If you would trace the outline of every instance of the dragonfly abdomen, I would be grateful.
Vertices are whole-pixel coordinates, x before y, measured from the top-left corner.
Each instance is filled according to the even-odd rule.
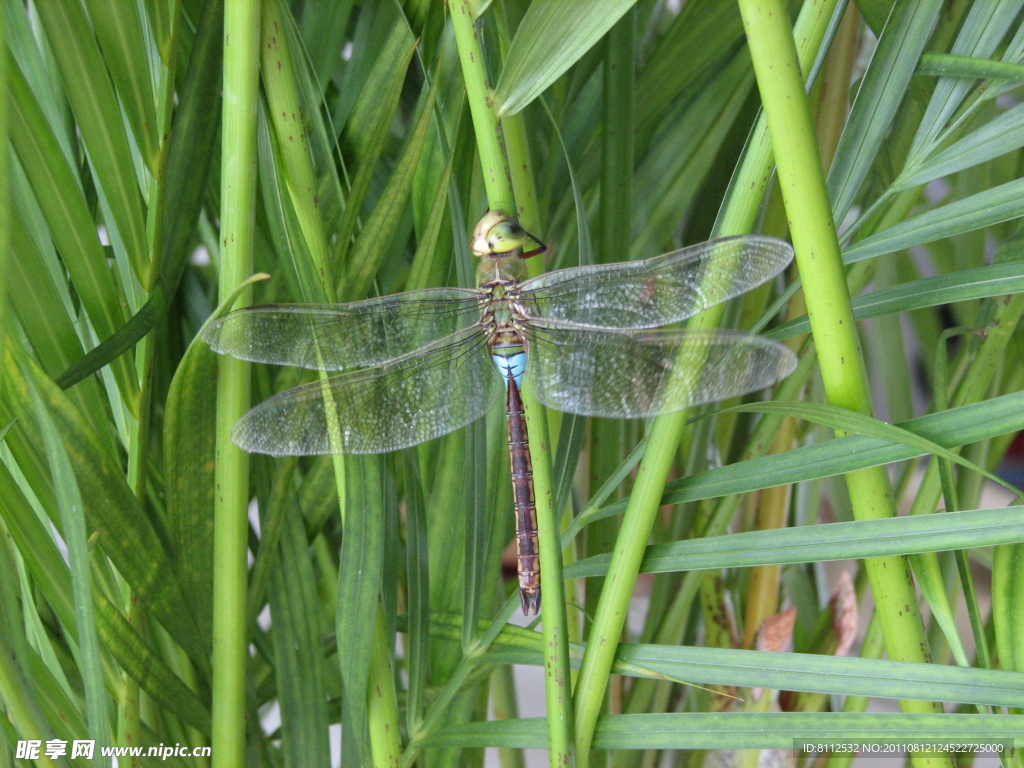
[[[518,576],[522,608],[525,615],[538,613],[540,596],[540,564],[532,463],[528,439],[526,420],[518,385],[514,377],[508,380],[507,414],[508,432],[515,515]]]
[[[522,609],[525,615],[535,614],[539,611],[540,589],[540,565],[532,461],[524,409],[519,389],[525,364],[525,357],[521,345],[497,346],[492,347],[493,358],[501,373],[507,389],[507,405],[506,409],[514,507],[516,523],[516,538],[518,577]]]
[[[507,387],[507,383],[510,379],[514,380],[518,387],[522,387],[522,376],[525,368],[526,356],[524,352],[520,351],[509,355],[500,354],[496,352],[492,356],[495,363],[498,368]],[[500,351],[502,348],[495,347],[494,349]]]

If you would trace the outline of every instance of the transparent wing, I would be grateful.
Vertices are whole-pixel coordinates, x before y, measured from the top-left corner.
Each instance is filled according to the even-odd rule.
[[[311,369],[338,370],[378,364],[411,352],[433,341],[474,325],[480,320],[482,298],[478,291],[454,288],[438,288],[408,292],[346,304],[329,305],[307,304],[258,306],[234,311],[209,324],[203,332],[203,338],[215,351],[251,361],[297,366]]]
[[[764,337],[735,331],[590,329],[548,322],[528,330],[527,384],[545,406],[581,415],[615,418],[641,418],[680,410],[687,407],[732,397],[765,388],[793,371],[797,359],[787,347]]]
[[[762,284],[783,270],[793,258],[793,248],[782,240],[759,235],[744,235],[707,242],[643,261],[576,267],[548,273],[524,282],[521,287],[521,303],[527,314],[546,319],[615,328],[651,328],[680,321]]]
[[[370,369],[344,374],[294,388],[265,400],[242,417],[232,430],[232,441],[246,451],[274,455],[371,454],[395,451],[447,434],[481,417],[498,397],[503,385],[489,354],[486,336],[475,328],[459,332],[408,355]]]

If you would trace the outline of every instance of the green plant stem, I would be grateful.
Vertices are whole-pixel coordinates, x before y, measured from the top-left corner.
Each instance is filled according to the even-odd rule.
[[[492,106],[492,93],[488,84],[483,53],[475,33],[474,9],[478,5],[468,0],[453,0],[449,5],[453,29],[460,60],[466,91],[472,117],[489,208],[511,214],[517,212],[504,145],[501,125]]]
[[[152,379],[156,339],[152,331],[141,339],[137,356],[139,375],[139,396],[128,461],[128,481],[141,506],[145,507],[149,445],[151,437],[153,387]],[[147,296],[151,294],[160,273],[160,256],[162,252],[166,169],[169,141],[163,140],[155,161],[155,172],[151,180],[149,202],[147,235],[149,252]],[[140,686],[134,678],[124,673],[121,701],[119,709],[119,743],[129,747],[140,744],[141,709]],[[173,112],[175,81],[173,70],[165,70],[163,77],[159,116],[159,136],[169,136]],[[143,605],[126,585],[127,621],[141,634],[145,632],[146,614]],[[169,45],[172,59],[176,51],[179,9],[176,1],[173,5]],[[132,756],[129,763],[133,767],[139,764],[138,757]]]
[[[553,767],[574,765],[573,748],[572,676],[569,658],[569,641],[578,638],[570,635],[566,609],[560,527],[553,497],[550,459],[561,421],[558,412],[546,412],[527,387],[522,394],[533,456],[534,482],[537,510],[539,552],[542,569],[543,588],[541,593],[542,629],[545,639],[545,690],[549,729],[549,759]],[[521,224],[529,231],[537,233],[540,227],[537,199],[527,142],[524,111],[502,119],[511,176],[516,192],[517,213]],[[543,272],[544,262],[539,257],[527,260],[528,275],[535,276]]]
[[[573,723],[567,624],[558,519],[553,504],[550,471],[550,449],[546,415],[528,388],[522,392],[529,434],[533,437],[531,445],[542,579],[541,602],[543,621],[549,762],[553,768],[573,766]],[[506,148],[501,125],[494,111],[484,65],[484,55],[477,40],[470,2],[458,0],[450,5],[452,21],[480,156],[489,209],[520,214],[512,187],[510,164],[530,176],[524,130],[520,122],[517,126],[517,139],[511,147]],[[530,204],[521,211],[526,223],[539,221],[533,206],[535,196],[532,184],[524,179]],[[513,157],[508,154],[509,149],[518,153]]]
[[[859,345],[837,239],[792,36],[784,6],[774,0],[738,0],[773,143],[780,184],[790,218],[791,232],[805,289],[809,315],[826,394],[832,404],[868,415],[872,412],[867,375]],[[906,558],[871,558],[866,564],[889,656],[896,660],[925,662],[928,658],[926,638]],[[848,474],[846,480],[855,519],[861,520],[891,517],[896,513],[886,470],[880,467]],[[908,701],[900,703],[903,711],[928,713],[942,711],[938,704]]]
[[[604,42],[604,56],[601,190],[596,261],[602,263],[619,261],[629,252],[632,213],[635,136],[635,84],[636,14],[632,9],[611,28]],[[625,424],[622,420],[592,419],[590,435],[590,468],[591,494],[595,491],[614,473],[624,457]],[[607,552],[614,548],[619,529],[619,520],[607,518],[587,527],[585,546],[587,556]],[[585,616],[595,610],[604,586],[604,578],[593,578],[585,583]],[[634,759],[636,755],[620,751],[615,758]]]
[[[685,426],[685,411],[656,419],[649,435],[647,449],[638,470],[637,478],[614,550],[587,644],[574,695],[577,715],[576,748],[579,764],[585,765],[602,705],[614,656],[625,621],[629,603],[667,478]]]
[[[279,0],[263,0],[261,50],[263,79],[272,123],[284,169],[285,184],[312,264],[312,270],[299,271],[303,287],[311,295],[302,297],[307,301],[337,302],[337,298],[330,266],[328,243],[317,201],[317,181],[314,173],[292,59],[282,21]]]
[[[279,0],[264,0],[262,12],[263,43],[260,47],[263,60],[263,76],[270,108],[269,112],[284,168],[285,184],[311,263],[309,268],[298,267],[306,300],[333,303],[337,300],[327,238],[318,202],[317,179],[312,165],[295,72]],[[375,765],[397,765],[401,756],[400,729],[389,642],[382,610],[378,607],[372,633],[367,699],[371,751]],[[344,456],[336,454],[331,457],[343,526],[346,518],[346,481]],[[325,389],[325,405],[332,410],[334,406]],[[320,371],[321,381],[329,375]]]
[[[542,574],[541,605],[545,660],[545,688],[548,734],[549,764],[554,768],[566,768],[575,764],[573,753],[573,721],[569,643],[570,637],[566,611],[560,526],[552,490],[551,465],[552,445],[558,428],[549,428],[550,423],[560,424],[560,420],[547,413],[527,386],[522,393],[533,460],[534,482],[538,529],[539,552]],[[512,175],[517,183],[516,190],[525,189],[524,196],[516,195],[517,210],[525,227],[534,232],[540,229],[523,113],[505,118],[511,140],[506,148]],[[527,261],[530,274],[537,274],[544,268],[540,257]]]
[[[522,395],[534,459],[533,464],[538,530],[539,551],[542,573],[541,607],[543,622],[545,669],[545,688],[548,735],[549,764],[554,768],[571,768],[575,763],[573,755],[573,719],[568,627],[564,587],[560,530],[552,496],[549,441],[546,414],[528,390]]]
[[[367,704],[371,750],[374,766],[399,766],[402,754],[398,707],[394,684],[394,676],[383,607],[379,602],[376,614],[370,660],[369,684],[367,688]]]
[[[508,720],[518,718],[518,711],[511,665],[501,665],[494,670],[490,677],[490,703],[495,720]],[[501,768],[525,768],[525,760],[521,750],[506,748],[498,748],[498,755]]]
[[[249,363],[227,356],[219,357],[217,396],[214,551],[212,754],[216,755],[218,768],[242,768],[246,764],[245,739],[247,644],[246,597],[247,565],[248,455],[230,443],[230,430],[250,405]],[[256,184],[256,127],[260,29],[260,2],[256,0],[227,0],[225,7],[223,113],[222,118],[221,262],[218,288],[224,296],[251,274]]]
[[[665,484],[684,428],[687,411],[662,416],[655,420],[623,521],[622,529],[613,553],[601,599],[595,616],[574,694],[576,709],[576,751],[581,766],[589,751],[615,654],[644,551],[657,514]],[[756,219],[771,172],[772,148],[763,114],[756,125],[741,168],[730,186],[730,196],[712,232],[716,237],[747,232]],[[815,0],[804,5],[797,23],[803,61],[808,67],[821,42],[837,0]],[[714,328],[721,317],[721,308],[696,317],[690,327]],[[688,602],[689,596],[684,596],[678,602]]]

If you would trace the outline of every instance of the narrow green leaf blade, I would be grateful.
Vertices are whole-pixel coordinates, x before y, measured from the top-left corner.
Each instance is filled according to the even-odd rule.
[[[57,381],[65,389],[116,359],[146,335],[167,312],[184,271],[193,241],[196,222],[205,200],[207,185],[215,155],[219,124],[208,116],[219,112],[221,87],[223,12],[222,3],[211,0],[205,4],[195,39],[168,146],[161,217],[158,273],[148,300],[138,312],[96,347],[68,368]]]
[[[138,4],[124,4],[118,0],[88,0],[87,5],[91,20],[114,86],[124,107],[130,125],[147,164],[154,167],[159,146],[156,124],[155,98]]]
[[[190,599],[189,604],[198,629],[198,642],[209,652],[212,634],[213,524],[216,389],[217,355],[197,337],[178,366],[166,401],[163,437],[165,458],[167,527],[179,578]]]
[[[1024,507],[994,509],[837,523],[762,531],[756,531],[652,545],[648,548],[640,571],[652,573],[842,560],[891,555],[904,555],[991,546],[1024,541]],[[606,570],[609,556],[605,554],[581,560],[566,567],[566,578],[600,576]]]
[[[593,743],[594,749],[720,749],[724,745],[737,749],[792,749],[795,737],[814,743],[816,738],[833,744],[836,740],[865,740],[892,741],[894,734],[911,734],[916,741],[971,739],[997,740],[1024,737],[1024,715],[1004,715],[869,713],[681,713],[625,715],[606,715],[599,721]],[[424,740],[424,746],[543,748],[546,743],[546,725],[543,717],[475,723],[443,729]]]
[[[664,505],[713,498],[791,483],[838,475],[863,468],[901,461],[923,455],[924,451],[877,438],[860,435],[849,435],[841,438],[718,468],[669,482],[660,503]],[[1024,392],[1020,392],[903,422],[901,426],[947,448],[951,448],[1024,429]],[[621,513],[628,501],[624,500],[578,517],[574,528],[579,528],[594,519]]]
[[[117,229],[131,263],[141,276],[148,254],[141,194],[119,104],[91,24],[80,2],[42,3],[36,8],[67,87],[64,92],[72,107],[95,177],[109,204],[113,220],[107,224]]]
[[[51,236],[93,326],[100,337],[112,335],[123,322],[120,300],[83,191],[41,109],[39,104],[19,68],[12,65],[9,70],[12,146],[24,168],[36,199],[45,217]],[[115,369],[122,392],[131,392],[134,386],[125,362]]]
[[[862,183],[871,170],[873,158],[885,139],[890,125],[917,65],[918,60],[942,7],[939,2],[909,4],[895,3],[863,79],[841,137],[828,176],[827,185],[835,220],[841,221],[853,203]]]
[[[337,655],[344,683],[345,711],[354,731],[350,735],[357,747],[362,744],[367,725],[367,694],[371,649],[382,572],[384,515],[381,459],[376,456],[346,456],[345,462],[346,516],[339,566],[336,617],[336,628],[339,651]]]
[[[960,56],[986,58],[991,55],[1006,35],[1007,29],[1014,24],[1023,3],[1019,0],[996,0],[972,4],[948,53]],[[937,82],[908,153],[908,158],[916,158],[930,154],[935,143],[942,134],[951,118],[975,85],[971,80],[944,78]]]
[[[937,53],[925,53],[922,57],[917,73],[945,77],[957,77],[975,79],[988,78],[997,80],[1002,79],[1019,82],[1024,80],[1024,66],[1007,62]]]
[[[75,471],[57,429],[56,424],[34,382],[26,374],[26,380],[49,463],[63,522],[62,534],[68,551],[77,633],[75,660],[82,678],[88,734],[101,743],[109,743],[111,739],[109,718],[99,641],[93,607],[93,584],[83,502]]]
[[[48,407],[73,465],[82,493],[89,530],[140,599],[201,668],[209,664],[198,638],[198,632],[168,553],[165,533],[157,529],[129,489],[122,472],[107,452],[100,446],[86,423],[55,384],[24,356],[15,357],[17,348],[8,345],[4,358],[5,398],[26,429],[34,429],[29,391],[29,380],[21,371],[22,366]]]
[[[848,264],[922,244],[932,242],[1007,221],[1024,215],[1024,179],[1016,179],[1009,182],[903,220],[856,243],[843,251],[843,261]]]
[[[911,698],[1000,706],[1019,706],[1024,699],[1024,673],[974,668],[817,654],[760,651],[726,648],[622,643],[616,655],[618,670],[627,674],[633,669],[655,676],[697,684],[814,692],[841,695],[861,695],[894,699]],[[482,657],[490,663],[512,662],[538,665],[543,662],[539,651],[509,653],[496,650]],[[574,667],[579,665],[585,645],[576,642],[573,646]]]
[[[518,113],[528,105],[601,39],[634,4],[635,0],[537,0],[531,4],[518,29],[511,45],[494,94],[495,109],[499,115]]]
[[[962,301],[1006,295],[1024,292],[1024,261],[1011,261],[955,272],[903,283],[855,297],[852,302],[855,316],[858,320]],[[809,333],[810,325],[807,317],[803,316],[784,323],[762,334],[769,337],[781,340]]]
[[[390,246],[409,199],[415,172],[421,158],[428,131],[433,120],[434,105],[439,81],[435,77],[420,108],[419,118],[409,136],[408,141],[388,181],[387,185],[367,219],[352,249],[344,284],[345,294],[352,298],[364,296],[369,289],[384,257],[386,249]]]
[[[294,507],[287,512],[278,548],[279,555],[271,576],[269,595],[273,623],[275,672],[281,715],[282,751],[288,766],[322,766],[330,764],[327,703],[320,608],[305,530],[299,511]],[[339,649],[339,655],[348,651]]]

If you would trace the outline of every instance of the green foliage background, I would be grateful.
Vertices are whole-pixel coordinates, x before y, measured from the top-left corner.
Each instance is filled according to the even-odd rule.
[[[550,505],[562,520],[566,591],[544,609],[563,656],[540,633],[506,624],[519,602],[500,564],[513,527],[502,412],[431,444],[384,457],[268,459],[217,476],[218,375],[240,382],[254,403],[303,380],[299,371],[259,367],[226,375],[196,333],[211,312],[237,297],[217,294],[233,246],[220,200],[253,199],[251,269],[273,277],[246,290],[251,302],[344,301],[435,285],[472,285],[467,232],[495,200],[486,179],[506,161],[486,148],[480,115],[500,116],[521,220],[552,246],[541,269],[644,258],[719,234],[731,223],[786,238],[788,217],[771,179],[769,143],[738,7],[729,1],[573,0],[235,3],[217,0],[6,0],[0,137],[12,150],[0,159],[0,333],[0,709],[0,766],[13,765],[19,739],[96,739],[99,744],[215,746],[213,758],[136,759],[132,764],[329,766],[329,726],[343,725],[342,765],[480,765],[484,746],[499,746],[502,765],[522,765],[521,747],[550,747],[552,759],[618,765],[757,763],[759,749],[789,749],[795,737],[1024,737],[1024,507],[979,511],[982,486],[1024,424],[1020,323],[1024,275],[1018,219],[1024,214],[1023,0],[790,2],[833,209],[878,413],[897,426],[825,405],[806,316],[797,271],[729,307],[724,322],[791,341],[802,362],[765,405],[729,403],[699,412],[667,449],[653,498],[630,497],[647,426],[549,414],[533,460],[550,469]],[[900,606],[922,630],[919,662],[882,659],[887,638],[869,603],[861,605],[859,659],[834,656],[841,635],[822,561],[910,555],[919,605]],[[570,702],[573,682],[607,583],[634,585],[607,554],[622,540],[651,576],[639,631],[602,638],[616,677],[587,672]],[[251,165],[221,164],[238,145],[220,117],[237,84],[221,62],[242,4],[260,20],[256,108],[231,115],[256,141]],[[841,475],[892,464],[894,496],[907,517],[854,522]],[[550,719],[518,719],[510,664],[545,662]],[[792,654],[750,650],[763,620],[793,605]],[[255,499],[243,535],[214,523],[216,498]],[[238,572],[244,599],[214,601],[217,568]],[[898,715],[863,715],[869,696],[919,702]],[[470,49],[495,89],[463,80]],[[654,531],[622,521],[628,505],[646,506]],[[626,612],[629,600],[607,597],[602,611]],[[276,731],[259,727],[269,708],[281,714]],[[862,598],[868,582],[858,565],[853,589]],[[252,653],[224,653],[228,636]],[[952,618],[964,601],[968,623]]]

